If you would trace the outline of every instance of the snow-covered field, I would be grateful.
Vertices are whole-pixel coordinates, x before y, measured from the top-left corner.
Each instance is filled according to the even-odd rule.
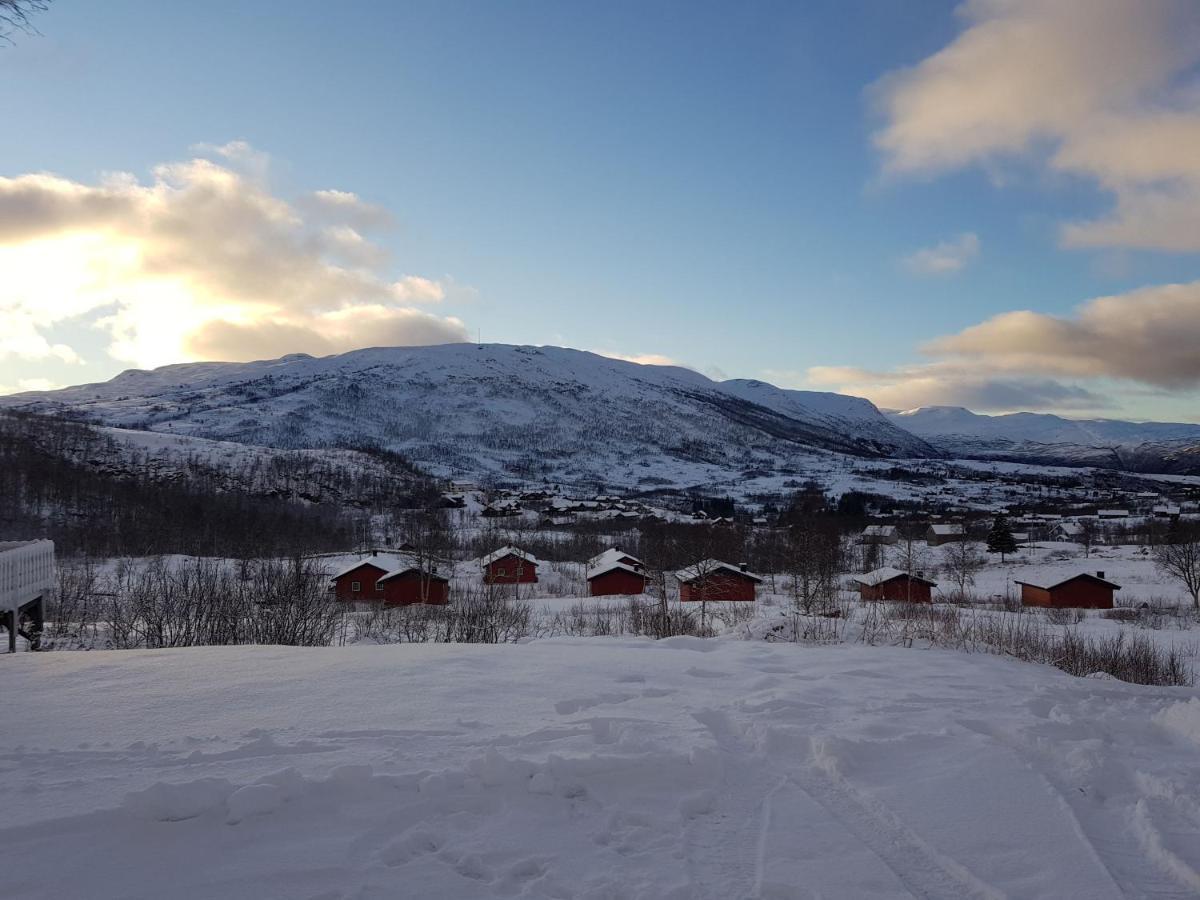
[[[845,645],[824,647],[673,637],[669,639],[555,639],[515,645],[393,645],[317,649],[238,647],[159,651],[22,654],[1,659],[6,706],[0,733],[0,840],[6,851],[1,894],[16,898],[474,898],[478,897],[641,898],[1078,897],[1197,896],[1200,884],[1200,691],[1070,677],[1056,670],[982,654]]]

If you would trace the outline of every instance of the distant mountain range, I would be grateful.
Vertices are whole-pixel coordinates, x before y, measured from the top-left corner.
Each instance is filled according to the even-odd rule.
[[[715,381],[687,368],[641,365],[571,349],[504,345],[453,344],[429,347],[368,349],[322,358],[297,355],[251,363],[195,363],[124,372],[108,382],[0,398],[0,407],[71,415],[104,425],[279,448],[371,447],[394,451],[434,474],[526,482],[588,483],[647,489],[731,482],[745,475],[802,477],[813,456],[936,457],[942,454],[927,442],[892,423],[870,401],[836,394],[785,390],[759,381]]]
[[[372,348],[318,359],[301,354],[248,363],[194,363],[123,372],[108,382],[0,397],[0,407],[66,415],[116,428],[286,450],[356,448],[396,452],[431,474],[527,484],[605,485],[634,491],[755,484],[754,490],[773,490],[852,459],[983,458],[1069,466],[1099,466],[1133,471],[1200,474],[1200,425],[1071,420],[1045,414],[979,415],[962,408],[934,407],[885,414],[865,399],[830,393],[787,390],[755,380],[714,381],[688,368],[642,365],[566,348],[501,345],[452,344],[427,347]]]
[[[1018,413],[992,416],[974,413],[961,407],[934,406],[886,413],[892,422],[935,445],[951,456],[1006,459],[1046,464],[1096,466],[1148,473],[1200,474],[1200,425],[1183,423],[1131,422],[1105,419],[1073,420],[1050,414]]]

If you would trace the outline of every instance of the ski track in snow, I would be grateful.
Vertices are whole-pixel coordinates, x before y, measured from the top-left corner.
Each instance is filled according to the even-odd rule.
[[[0,730],[0,836],[11,860],[0,893],[13,898],[301,898],[305,900],[514,897],[596,900],[795,900],[799,898],[1044,898],[1194,897],[1200,886],[1200,691],[1071,678],[1055,670],[981,655],[854,646],[821,647],[680,638],[657,641],[564,638],[515,646],[411,645],[310,650],[264,647],[17,655],[0,660],[8,707]]]

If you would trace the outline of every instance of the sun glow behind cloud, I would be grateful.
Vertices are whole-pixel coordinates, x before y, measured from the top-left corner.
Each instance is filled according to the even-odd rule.
[[[463,322],[422,309],[446,297],[446,283],[418,275],[391,276],[388,250],[368,236],[368,230],[388,227],[387,212],[345,191],[318,191],[292,203],[271,194],[263,180],[266,156],[254,152],[250,176],[203,158],[158,166],[148,185],[127,174],[112,175],[93,186],[42,173],[0,180],[0,358],[78,362],[81,355],[67,343],[48,337],[59,327],[74,323],[103,332],[111,358],[143,367],[200,358],[251,359],[296,352],[332,353],[374,344],[428,344],[466,339]],[[251,148],[234,155],[227,144],[217,155],[243,160]]]

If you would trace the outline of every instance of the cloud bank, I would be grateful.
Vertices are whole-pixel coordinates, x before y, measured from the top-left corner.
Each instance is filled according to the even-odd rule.
[[[290,202],[275,195],[266,187],[267,157],[240,141],[218,147],[196,148],[221,161],[200,157],[156,167],[148,184],[127,173],[112,174],[92,185],[41,172],[0,180],[0,336],[0,357],[72,360],[78,355],[71,347],[46,337],[58,325],[81,321],[108,334],[110,356],[143,367],[197,358],[239,360],[270,357],[288,352],[333,353],[369,345],[442,343],[467,339],[462,321],[427,311],[445,297],[444,283],[416,275],[391,275],[388,252],[368,235],[391,224],[387,212],[347,191],[318,191]]]
[[[921,349],[932,361],[881,372],[849,367],[816,367],[807,371],[810,382],[865,394],[880,405],[901,408],[929,405],[959,405],[988,410],[1039,409],[1100,410],[1112,404],[1105,396],[1077,383],[1101,380],[1123,382],[1159,390],[1186,390],[1200,386],[1200,281],[1151,287],[1089,300],[1068,316],[1055,316],[1026,310],[1007,312],[953,334],[933,339]]]
[[[1195,68],[1200,61],[1200,17],[1194,0],[967,0],[956,10],[965,27],[949,45],[913,67],[886,75],[870,92],[884,123],[873,137],[888,174],[928,176],[973,165],[993,165],[1006,159],[1022,159],[1055,172],[1089,179],[1115,197],[1114,209],[1097,219],[1062,224],[1062,244],[1072,247],[1127,247],[1174,251],[1200,251],[1200,86]]]

